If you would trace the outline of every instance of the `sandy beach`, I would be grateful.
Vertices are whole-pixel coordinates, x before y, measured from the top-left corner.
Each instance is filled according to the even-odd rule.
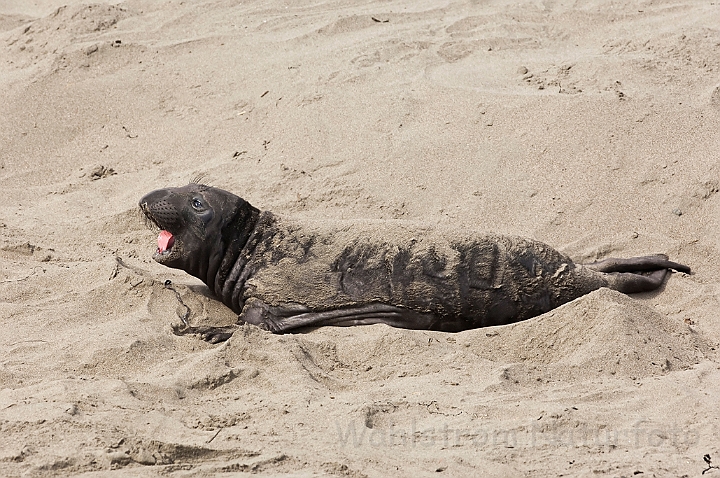
[[[351,1],[132,0],[89,4],[74,0],[7,0],[0,7],[0,476],[289,476],[445,476],[720,477],[720,252],[720,2],[683,0]],[[185,309],[164,282],[171,279],[195,324],[233,324],[237,318],[197,279],[152,261],[158,233],[146,227],[137,200],[152,189],[183,185],[198,177],[279,215],[326,220],[400,220],[528,237],[545,242],[580,262],[661,252],[692,268],[692,274],[673,273],[660,291],[629,296],[603,288],[539,317],[511,325],[454,333],[402,330],[383,325],[323,328],[278,336],[246,324],[227,342],[215,345],[171,332]]]

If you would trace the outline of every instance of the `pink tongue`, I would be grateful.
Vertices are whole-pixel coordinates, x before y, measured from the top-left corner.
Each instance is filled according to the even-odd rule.
[[[159,233],[158,239],[158,249],[160,253],[164,252],[172,247],[174,243],[174,236],[169,232],[164,230]]]

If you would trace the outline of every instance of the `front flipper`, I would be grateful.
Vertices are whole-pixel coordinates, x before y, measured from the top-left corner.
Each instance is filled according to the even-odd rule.
[[[437,318],[431,314],[417,312],[409,309],[378,303],[359,305],[351,305],[323,311],[313,311],[302,306],[272,307],[259,300],[244,309],[241,319],[275,333],[283,333],[305,327],[370,325],[381,323],[395,327],[411,329],[432,329]]]
[[[181,336],[191,334],[195,334],[200,335],[201,339],[205,341],[213,344],[227,341],[233,334],[237,330],[238,326],[236,325],[224,327],[219,327],[203,326],[199,327],[189,326],[182,326],[174,324],[172,326],[174,335]]]
[[[220,327],[206,326],[191,326],[184,321],[186,325],[172,324],[173,333],[178,336],[189,335],[199,335],[202,340],[211,343],[218,343],[226,341],[233,335],[237,328],[247,322],[257,326],[265,330],[276,332],[273,328],[273,324],[281,320],[285,317],[309,312],[312,309],[299,305],[290,305],[286,307],[275,307],[269,306],[263,302],[256,299],[251,299],[247,301],[242,313],[238,318],[237,324],[229,326]]]
[[[323,311],[315,311],[300,305],[270,306],[259,300],[252,300],[247,302],[242,314],[238,318],[239,323],[246,322],[277,334],[285,333],[306,327],[371,325],[380,323],[395,327],[409,329],[459,331],[465,329],[465,325],[451,321],[445,322],[438,320],[433,314],[417,312],[409,309],[378,303],[359,305],[351,305]],[[198,334],[204,340],[211,343],[218,343],[228,340],[237,329],[238,325],[222,327],[200,327],[173,325],[173,334],[178,335]]]

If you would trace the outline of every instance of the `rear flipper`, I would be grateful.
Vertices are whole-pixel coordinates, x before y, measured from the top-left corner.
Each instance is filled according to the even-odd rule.
[[[607,274],[608,286],[613,289],[625,293],[635,293],[652,291],[658,289],[663,283],[670,269],[690,274],[690,267],[670,261],[666,255],[662,254],[652,255],[622,259],[618,258],[610,258],[590,264],[584,264],[586,268]]]
[[[668,260],[668,256],[663,254],[657,254],[655,255],[644,256],[629,258],[610,258],[589,264],[583,264],[584,267],[600,272],[610,273],[614,272],[627,273],[635,273],[649,271],[656,271],[662,269],[673,269],[680,272],[690,273],[690,267],[677,263]]]
[[[608,285],[611,289],[628,294],[653,291],[659,288],[663,283],[668,273],[668,269],[661,269],[648,273],[613,272],[607,274]]]

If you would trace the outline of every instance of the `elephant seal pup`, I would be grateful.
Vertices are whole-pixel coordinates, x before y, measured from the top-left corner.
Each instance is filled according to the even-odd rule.
[[[301,222],[260,211],[236,195],[213,187],[192,183],[184,187],[160,189],[145,195],[140,201],[140,209],[152,223],[161,229],[153,259],[164,265],[183,270],[203,281],[222,302],[239,314],[239,321],[254,324],[279,334],[302,327],[330,325],[343,326],[382,323],[396,327],[457,332],[468,329],[512,323],[536,316],[602,287],[630,293],[650,291],[660,287],[670,269],[690,273],[687,266],[668,261],[664,254],[622,259],[610,259],[586,265],[574,264],[571,259],[542,243],[522,238],[424,227],[401,221]],[[228,339],[235,327],[188,327],[179,333],[198,333],[211,343]]]

